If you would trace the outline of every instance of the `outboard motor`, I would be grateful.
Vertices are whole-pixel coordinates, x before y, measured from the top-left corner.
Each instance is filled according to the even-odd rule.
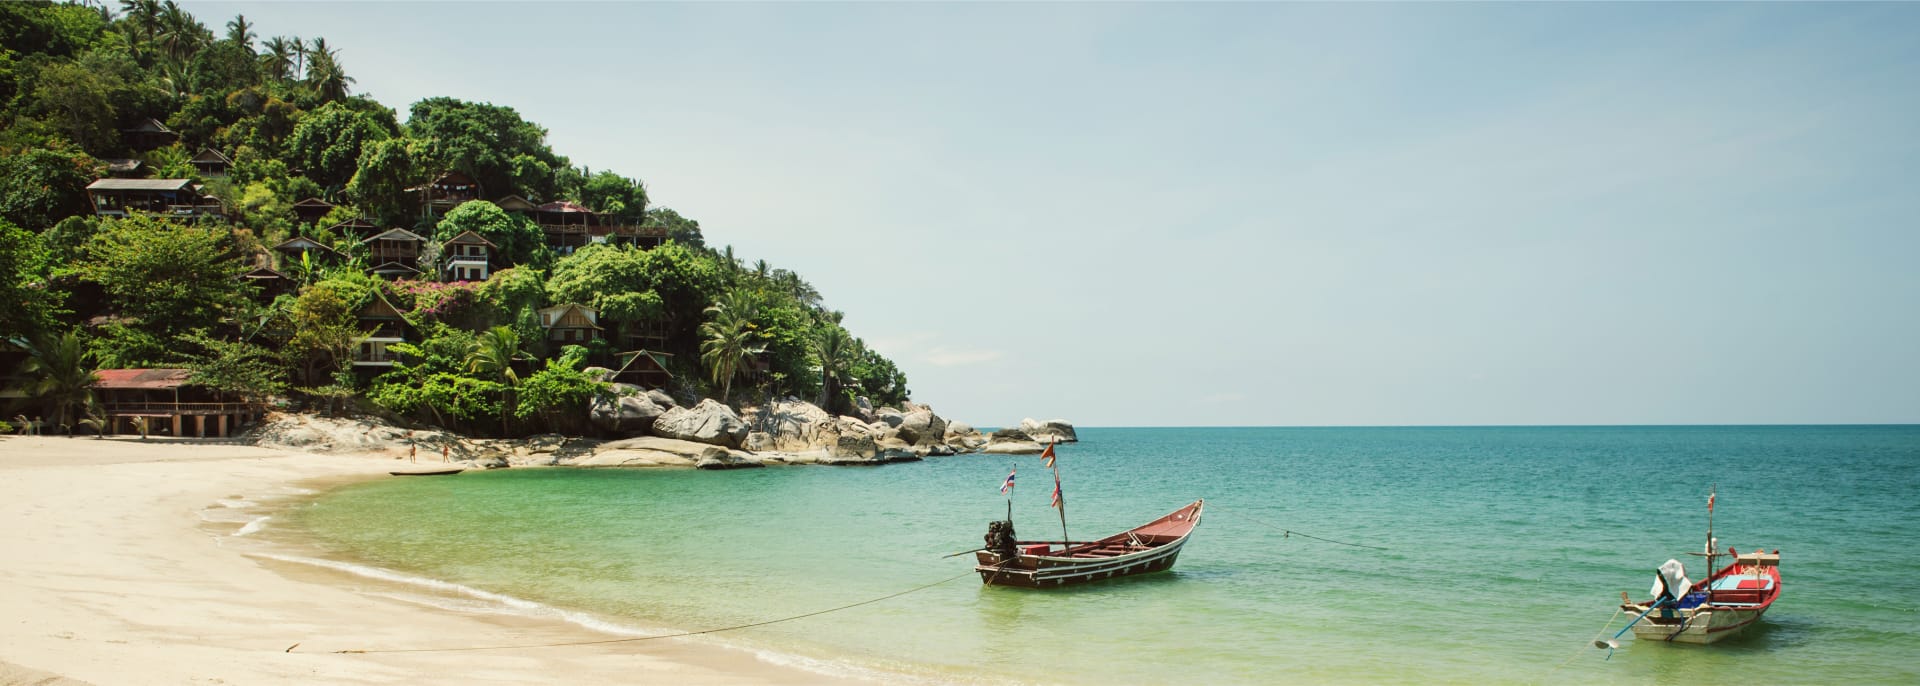
[[[1000,556],[1003,561],[1017,558],[1019,554],[1016,535],[1013,524],[1010,520],[990,522],[985,538],[985,548]]]

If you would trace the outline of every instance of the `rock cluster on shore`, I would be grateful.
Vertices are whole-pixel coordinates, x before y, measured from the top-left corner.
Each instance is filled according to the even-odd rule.
[[[711,399],[683,408],[664,393],[629,387],[591,408],[593,423],[608,434],[624,437],[608,440],[544,434],[520,439],[476,439],[438,430],[410,430],[370,418],[335,418],[312,415],[274,414],[246,436],[263,447],[324,453],[379,453],[425,461],[451,460],[475,468],[526,466],[748,468],[784,464],[873,465],[968,453],[1029,454],[1041,452],[1044,441],[1076,442],[1073,426],[1063,420],[1023,420],[1020,428],[1001,429],[988,436],[966,424],[946,420],[929,407],[909,402],[899,408],[856,406],[859,416],[833,416],[816,405],[791,398],[745,409],[744,415]]]

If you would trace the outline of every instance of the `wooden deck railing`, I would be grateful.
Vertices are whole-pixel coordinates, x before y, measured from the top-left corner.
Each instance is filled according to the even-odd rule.
[[[143,414],[171,414],[194,415],[235,414],[253,410],[258,408],[253,403],[238,402],[109,402],[102,405],[108,415]]]

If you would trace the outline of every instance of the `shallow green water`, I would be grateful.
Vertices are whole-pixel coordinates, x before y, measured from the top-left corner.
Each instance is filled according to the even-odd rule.
[[[1060,591],[984,588],[971,576],[897,599],[809,619],[726,634],[726,641],[764,652],[800,656],[817,668],[953,681],[1070,683],[1455,682],[1701,683],[1743,675],[1766,681],[1920,683],[1920,427],[1748,427],[1088,429],[1061,453],[1072,533],[1077,539],[1114,533],[1205,496],[1208,515],[1172,573]],[[382,480],[343,488],[289,514],[292,526],[318,540],[329,556],[576,610],[628,627],[702,629],[793,615],[872,598],[966,572],[971,558],[940,556],[978,546],[986,522],[1005,513],[997,487],[1011,464],[1022,470],[1013,513],[1024,538],[1059,535],[1037,458],[964,456],[875,468],[783,468],[743,471],[506,470],[447,478]],[[1733,641],[1706,648],[1632,642],[1611,657],[1586,645],[1614,611],[1621,589],[1643,596],[1659,562],[1681,556],[1698,579],[1705,514],[1707,484],[1720,487],[1715,527],[1723,546],[1781,548],[1785,594],[1760,627]],[[1285,536],[1268,525],[1389,548],[1380,552]]]

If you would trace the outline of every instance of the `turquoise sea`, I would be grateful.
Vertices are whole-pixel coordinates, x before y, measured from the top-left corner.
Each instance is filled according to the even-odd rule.
[[[885,681],[1094,684],[1471,682],[1476,683],[1920,683],[1920,426],[1769,426],[1759,427],[1244,428],[1087,429],[1060,453],[1070,532],[1080,540],[1129,528],[1204,496],[1210,506],[1173,572],[1056,592],[984,587],[971,575],[900,597],[835,613],[715,636],[715,640],[832,672],[877,675]],[[698,630],[791,616],[874,598],[969,572],[971,556],[941,557],[978,546],[987,523],[1006,512],[998,487],[1011,465],[1020,468],[1013,516],[1024,538],[1057,538],[1060,522],[1046,505],[1051,485],[1035,456],[960,456],[871,468],[792,467],[737,471],[525,469],[360,483],[326,493],[280,517],[283,533],[329,558],[424,577],[566,610],[614,631]],[[1711,648],[1623,640],[1613,657],[1589,646],[1626,591],[1643,597],[1659,562],[1680,557],[1700,579],[1703,544],[1708,486],[1719,488],[1714,527],[1723,546],[1781,549],[1784,594],[1759,628]],[[1387,550],[1342,546],[1285,534],[1272,526]]]

